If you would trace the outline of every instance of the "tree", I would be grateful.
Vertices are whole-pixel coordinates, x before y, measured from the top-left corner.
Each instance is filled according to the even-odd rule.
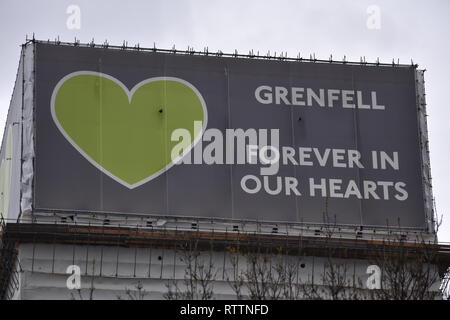
[[[143,288],[143,286],[141,282],[139,280],[135,287],[136,290],[132,290],[128,288],[125,289],[126,297],[127,295],[127,300],[144,300],[148,293]],[[119,295],[117,296],[118,300],[125,300]]]
[[[181,260],[185,265],[185,272],[183,280],[171,280],[166,284],[168,291],[164,294],[164,298],[168,300],[209,300],[213,298],[213,282],[216,277],[217,273],[216,269],[213,264],[211,251],[208,257],[201,256],[197,240],[190,240],[185,242],[182,248],[182,255]]]
[[[324,224],[321,230],[321,257],[325,259],[322,273],[318,278],[314,271],[308,277],[300,267],[304,250],[300,242],[295,250],[284,246],[262,245],[257,239],[243,246],[238,242],[233,246],[226,247],[231,264],[231,271],[228,271],[226,279],[238,300],[245,299],[260,300],[305,299],[357,300],[362,299],[425,300],[438,298],[440,294],[436,285],[440,279],[435,257],[439,249],[436,236],[432,242],[418,237],[415,243],[407,242],[403,237],[390,234],[381,244],[374,242],[367,244],[367,260],[369,264],[378,266],[381,271],[380,288],[370,289],[363,285],[362,279],[350,271],[348,261],[335,239],[340,230],[336,223],[329,218],[328,201],[325,202]],[[185,249],[184,260],[186,267],[186,272],[181,286],[179,281],[174,281],[168,284],[168,292],[165,296],[166,299],[211,299],[214,295],[213,287],[216,273],[211,254],[207,262],[203,259],[199,262],[200,253],[197,246],[198,242],[191,240]],[[441,288],[449,296],[449,278]]]
[[[450,267],[449,267],[446,272],[443,279],[440,289],[442,291],[443,295],[443,299],[448,300],[450,300]]]
[[[440,279],[438,269],[435,263],[434,263],[438,248],[437,243],[428,243],[423,239],[417,242],[413,245],[407,243],[402,239],[384,240],[377,257],[374,261],[375,264],[379,265],[382,271],[381,284],[381,288],[370,291],[372,299],[391,300],[432,300],[439,297],[439,293],[436,286]]]
[[[262,252],[260,247],[255,251],[243,252],[239,252],[238,248],[227,248],[231,254],[232,276],[227,275],[227,280],[239,300],[243,299],[247,297],[253,300],[278,300],[282,299],[286,300],[299,299],[302,285],[299,275],[299,270],[300,258],[290,259],[279,247],[274,255],[271,251]],[[239,264],[240,259],[244,259],[244,267],[240,269]]]

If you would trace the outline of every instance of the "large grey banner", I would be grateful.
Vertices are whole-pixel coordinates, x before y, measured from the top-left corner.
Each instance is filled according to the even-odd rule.
[[[425,228],[425,220],[414,68],[274,61],[75,47],[38,44],[36,50],[36,82],[34,208],[38,210],[57,210],[221,218],[267,221],[321,223],[325,221],[340,224]]]

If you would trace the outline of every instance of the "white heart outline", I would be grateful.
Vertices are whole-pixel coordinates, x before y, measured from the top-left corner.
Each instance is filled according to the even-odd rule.
[[[174,164],[182,160],[195,146],[202,138],[207,126],[208,116],[206,104],[201,94],[197,88],[185,80],[174,77],[156,77],[147,79],[142,81],[137,84],[130,90],[119,80],[107,74],[90,71],[78,71],[69,74],[64,77],[58,82],[53,91],[51,98],[51,114],[54,122],[62,134],[71,145],[85,158],[100,171],[116,181],[130,189],[136,188],[154,179],[171,168]],[[201,131],[194,140],[194,142],[175,159],[170,162],[163,168],[144,179],[132,184],[127,183],[101,166],[80,148],[77,144],[67,133],[61,125],[55,113],[55,102],[57,93],[63,84],[68,80],[79,75],[92,75],[106,78],[114,82],[120,86],[128,96],[129,104],[135,92],[144,85],[149,83],[163,80],[168,81],[175,81],[184,84],[194,91],[201,103],[204,113],[203,126]]]

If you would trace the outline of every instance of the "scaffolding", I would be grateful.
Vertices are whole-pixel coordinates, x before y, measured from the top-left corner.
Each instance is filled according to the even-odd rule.
[[[18,275],[16,267],[17,257],[17,251],[15,246],[15,242],[8,239],[5,234],[6,229],[5,222],[2,217],[0,220],[0,300],[9,300],[18,288]]]
[[[389,239],[385,241],[375,240],[338,238],[324,230],[322,236],[296,235],[285,233],[244,232],[240,229],[222,230],[191,228],[159,226],[142,226],[122,225],[118,226],[102,223],[92,223],[80,224],[69,222],[44,223],[35,221],[7,222],[1,220],[0,299],[11,299],[19,287],[19,275],[21,268],[17,250],[22,245],[26,245],[28,249],[27,258],[31,274],[43,272],[37,267],[42,261],[40,248],[46,247],[48,257],[45,258],[51,274],[55,273],[61,258],[57,253],[57,247],[64,247],[70,257],[70,263],[76,264],[82,254],[86,276],[90,275],[91,263],[93,269],[98,269],[98,274],[93,270],[92,275],[120,279],[119,265],[124,264],[122,253],[127,252],[128,270],[132,278],[139,279],[136,270],[140,268],[148,269],[148,276],[150,280],[151,267],[155,268],[155,262],[151,261],[152,252],[160,252],[155,256],[158,260],[171,259],[160,257],[172,252],[173,262],[160,261],[155,277],[164,280],[163,274],[173,271],[164,268],[172,267],[175,276],[175,259],[194,245],[196,249],[206,253],[216,252],[218,256],[223,256],[225,271],[225,256],[231,252],[261,252],[272,255],[281,254],[295,258],[304,257],[316,258],[375,261],[381,256],[395,259],[400,251],[404,251],[410,261],[420,261],[424,255],[428,255],[432,264],[436,266],[445,287],[449,284],[447,269],[450,265],[450,245],[430,242],[407,242],[400,239],[396,241]],[[108,263],[116,270],[105,271],[104,266]],[[143,252],[150,252],[149,259],[142,256]],[[142,265],[144,259],[148,259],[148,266]],[[219,280],[226,281],[225,274]]]

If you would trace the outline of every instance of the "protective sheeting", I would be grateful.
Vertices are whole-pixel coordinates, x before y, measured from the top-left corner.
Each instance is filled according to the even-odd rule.
[[[429,150],[426,107],[425,90],[424,70],[417,70],[416,75],[416,88],[417,94],[418,116],[421,150],[422,172],[424,198],[426,215],[429,231],[435,231],[436,225],[434,206],[434,200],[432,190],[432,183]]]
[[[213,270],[209,286],[213,289],[214,299],[236,299],[236,294],[233,290],[231,284],[236,274],[240,274],[245,271],[246,259],[243,255],[239,257],[227,251],[220,251],[193,252],[169,249],[147,248],[128,248],[109,246],[88,246],[52,244],[22,244],[19,249],[19,259],[21,267],[19,292],[17,298],[22,300],[47,299],[53,300],[90,299],[130,299],[126,293],[127,289],[134,293],[138,284],[142,286],[145,293],[144,299],[164,299],[164,295],[169,292],[168,285],[173,286],[174,280],[179,281],[179,285],[183,287],[183,282],[189,274],[187,270],[188,261],[207,268],[211,262]],[[313,278],[317,279],[316,284],[323,278],[324,267],[328,261],[326,257],[307,257],[283,256],[283,261],[291,266],[303,265],[295,280],[305,284]],[[370,262],[363,260],[336,260],[342,263],[347,263],[348,270],[353,270],[347,276],[349,281],[360,278],[362,283],[366,282],[367,277],[366,270]],[[75,269],[79,270],[81,287],[79,292],[68,287],[66,283],[71,283],[70,277]],[[277,261],[275,255],[272,259],[274,266]],[[242,293],[247,294],[247,289],[243,286]]]
[[[12,173],[11,171],[13,155],[13,140],[12,127],[10,124],[6,129],[6,144],[5,148],[4,157],[1,161],[0,168],[0,208],[2,216],[6,219],[8,219],[9,204],[10,196],[10,190]]]
[[[117,246],[101,246],[30,243],[20,245],[18,249],[20,267],[19,286],[14,299],[29,300],[129,300],[138,297],[143,300],[165,299],[170,290],[174,294],[176,282],[178,286],[178,293],[187,293],[186,282],[194,277],[201,278],[212,292],[212,299],[227,300],[237,299],[235,284],[246,299],[252,284],[245,281],[252,277],[253,270],[247,255],[239,255],[232,251],[217,251],[179,250],[155,248],[128,248]],[[339,281],[346,284],[347,289],[359,288],[352,298],[366,299],[371,297],[366,289],[370,279],[373,279],[373,261],[361,259],[332,259],[336,267],[330,275],[330,257],[278,255],[271,256],[260,253],[266,259],[256,264],[256,268],[264,277],[270,269],[274,277],[289,276],[289,286],[297,286],[290,298],[301,299],[307,292],[303,286],[314,284],[317,289],[317,298],[330,299],[328,286],[339,277]],[[440,278],[427,290],[437,298],[441,295],[439,288]],[[432,277],[437,270],[437,266],[430,266],[427,273]],[[274,281],[274,288],[292,288]],[[281,292],[279,299],[286,299]],[[395,275],[395,271],[386,271]],[[195,290],[191,293],[201,293]]]
[[[0,205],[1,215],[8,221],[14,221],[18,219],[20,215],[21,178],[22,138],[22,130],[21,123],[24,98],[24,78],[29,79],[25,82],[32,83],[34,74],[30,73],[25,76],[25,72],[29,72],[29,67],[25,68],[24,60],[28,60],[28,65],[33,63],[32,51],[29,49],[33,47],[29,43],[23,49],[18,68],[16,80],[11,100],[5,127],[0,155],[1,171],[1,185],[0,183],[1,193]],[[32,100],[28,100],[29,107],[32,107]],[[28,142],[28,148],[31,146]]]
[[[33,121],[34,103],[34,79],[35,71],[34,72],[35,61],[34,56],[35,44],[30,44],[24,47],[23,57],[24,61],[24,79],[22,119],[22,165],[21,188],[21,207],[22,213],[24,213],[32,211],[32,204],[33,196],[32,192],[33,174],[34,142],[34,125]]]

